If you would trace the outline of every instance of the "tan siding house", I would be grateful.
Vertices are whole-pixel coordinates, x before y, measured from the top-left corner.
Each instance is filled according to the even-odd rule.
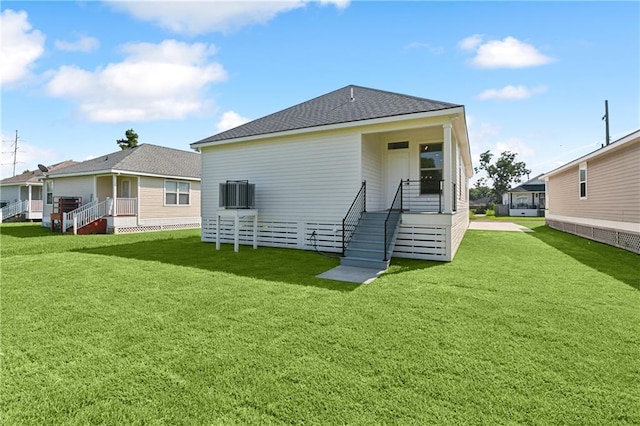
[[[245,181],[255,186],[255,196],[247,206],[257,213],[257,230],[253,231],[252,218],[240,222],[238,237],[241,244],[252,244],[255,238],[260,245],[343,253],[343,265],[346,258],[354,259],[353,267],[363,259],[384,270],[391,256],[447,261],[452,260],[468,226],[468,183],[472,170],[464,106],[356,86],[348,86],[191,144],[202,153],[202,240],[208,242],[235,242],[234,222],[221,216],[234,209],[220,204],[221,198],[226,198],[226,181]],[[366,228],[376,228],[368,235],[358,234]]]
[[[639,130],[544,175],[547,191],[546,223],[551,227],[640,253],[640,130]]]
[[[51,193],[44,205],[43,226],[78,232],[97,221],[105,221],[104,229],[111,233],[123,233],[200,227],[200,154],[148,144],[143,144],[137,147],[112,153],[45,174],[45,187],[50,189]],[[67,197],[81,197],[83,206],[66,214],[66,218],[59,226],[51,221],[55,216],[56,200]]]

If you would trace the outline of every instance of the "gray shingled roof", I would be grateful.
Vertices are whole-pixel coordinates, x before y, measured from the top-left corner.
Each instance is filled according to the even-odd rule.
[[[353,85],[350,85],[337,90],[237,127],[201,140],[192,144],[192,147],[212,142],[321,126],[426,112],[448,109],[463,106],[459,105]],[[352,88],[354,100],[350,100]]]
[[[142,144],[136,147],[111,153],[64,168],[48,174],[53,177],[57,176],[85,174],[89,175],[105,171],[115,171],[129,172],[133,174],[147,174],[196,178],[200,179],[200,155],[192,152],[148,144]]]
[[[40,180],[43,176],[43,172],[38,169],[36,170],[0,180],[0,185],[16,185],[30,183],[40,183]],[[52,172],[71,165],[77,164],[77,162],[70,160],[65,161],[48,166],[49,171]]]

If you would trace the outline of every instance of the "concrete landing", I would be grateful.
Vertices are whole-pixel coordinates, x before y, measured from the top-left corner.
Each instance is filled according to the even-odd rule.
[[[339,266],[334,268],[316,276],[318,278],[355,283],[368,284],[375,280],[380,275],[385,272],[384,270],[347,266]]]
[[[471,221],[468,229],[473,230],[505,231],[518,232],[535,232],[528,228],[511,222],[497,221]]]

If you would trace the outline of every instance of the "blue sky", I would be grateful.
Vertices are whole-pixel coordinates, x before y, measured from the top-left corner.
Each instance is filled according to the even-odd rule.
[[[369,87],[465,105],[475,166],[480,152],[514,151],[536,176],[598,148],[605,140],[604,101],[608,100],[612,141],[640,128],[640,2],[389,2],[333,1],[236,2],[70,1],[2,1],[2,31],[0,65],[1,86],[2,178],[12,175],[12,143],[19,132],[16,172],[70,159],[79,161],[118,150],[116,143],[130,127],[138,133],[140,142],[189,150],[189,144],[251,119],[255,119],[350,84]]]

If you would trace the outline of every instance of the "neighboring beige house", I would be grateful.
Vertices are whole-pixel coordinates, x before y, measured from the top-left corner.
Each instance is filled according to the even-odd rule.
[[[343,253],[342,264],[386,269],[391,256],[446,261],[452,260],[468,227],[468,180],[473,174],[464,106],[352,85],[345,87],[191,144],[202,153],[202,241],[232,242],[238,234],[242,244],[253,244],[254,236],[260,245]],[[235,214],[243,217],[240,230],[235,229]],[[254,229],[252,214],[257,214],[257,230]]]
[[[143,144],[133,148],[111,153],[45,174],[44,179],[44,189],[43,226],[55,229],[82,233],[81,229],[92,225],[109,233],[123,233],[200,227],[200,155],[196,153],[148,144]],[[81,206],[70,212],[68,206]]]
[[[0,222],[4,221],[11,218],[34,221],[42,220],[43,208],[43,185],[42,181],[43,173],[40,169],[0,180]],[[76,162],[69,160],[46,167],[39,165],[45,170],[54,171],[70,165],[76,164]]]
[[[556,169],[544,175],[547,190],[546,223],[550,227],[585,237],[597,241],[640,253],[640,129],[593,152]]]

